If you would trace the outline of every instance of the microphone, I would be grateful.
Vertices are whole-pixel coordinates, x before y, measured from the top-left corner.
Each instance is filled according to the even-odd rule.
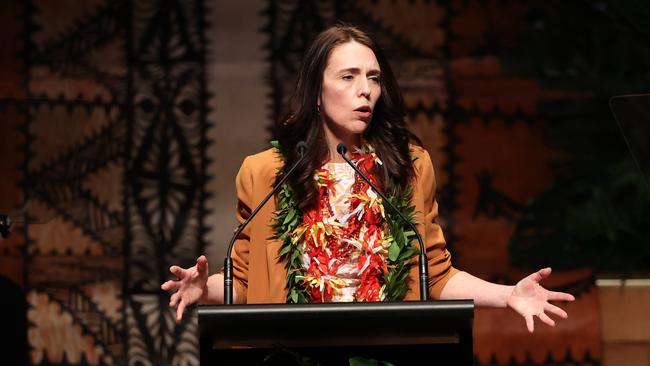
[[[4,239],[8,238],[10,234],[10,230],[13,224],[11,218],[6,214],[0,213],[0,237],[4,238]]]
[[[226,257],[224,261],[224,304],[232,304],[233,298],[233,285],[232,262],[232,254],[231,254],[235,241],[241,232],[255,216],[266,203],[282,186],[285,181],[293,172],[306,156],[307,144],[303,141],[299,141],[296,146],[296,151],[300,157],[298,160],[273,188],[272,190],[252,212],[245,222],[241,223],[237,228],[233,236],[230,241],[228,248],[226,252]]]
[[[49,222],[52,217],[47,216],[44,218],[42,217],[38,220],[28,216],[27,213],[27,209],[32,199],[28,199],[20,209],[7,213],[0,212],[0,238],[6,239],[10,236],[12,229],[18,227],[18,228],[25,227],[29,224],[45,224]]]
[[[413,223],[406,218],[375,185],[371,182],[369,178],[361,172],[359,168],[346,157],[347,148],[343,143],[337,144],[337,151],[343,158],[355,171],[359,176],[363,178],[382,199],[413,231],[416,235],[420,246],[419,267],[420,301],[427,301],[429,297],[428,282],[428,269],[424,243],[419,232]]]
[[[17,215],[25,215],[24,212],[16,212],[18,213],[13,212],[8,214],[2,213],[0,211],[0,237],[3,239],[7,239],[10,235],[12,231],[12,228],[19,228],[24,227],[28,224],[46,224],[49,220],[45,221],[35,220],[32,219],[26,220]]]

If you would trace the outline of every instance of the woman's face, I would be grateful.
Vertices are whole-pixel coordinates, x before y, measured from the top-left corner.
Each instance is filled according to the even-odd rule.
[[[326,132],[343,141],[359,137],[369,125],[375,105],[381,94],[380,79],[380,68],[374,53],[370,48],[354,41],[350,41],[334,48],[330,54],[323,76],[322,91],[318,102],[325,126]]]

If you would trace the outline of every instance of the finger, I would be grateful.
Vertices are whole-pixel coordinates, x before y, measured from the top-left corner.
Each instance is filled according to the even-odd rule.
[[[572,295],[567,293],[560,292],[550,291],[548,295],[548,299],[554,301],[574,301],[575,299],[576,298]]]
[[[161,289],[165,290],[166,291],[175,290],[179,288],[180,287],[180,283],[178,281],[174,281],[171,280],[167,281],[161,285]]]
[[[180,322],[182,318],[186,306],[186,302],[183,300],[181,300],[179,305],[177,309],[177,313],[176,320],[178,322]]]
[[[531,315],[525,315],[524,317],[526,322],[527,328],[530,333],[533,333],[534,331],[534,323],[533,316]]]
[[[546,267],[530,275],[529,277],[536,282],[540,282],[545,278],[546,278],[550,275],[552,271],[550,267]]]
[[[180,294],[177,292],[171,296],[169,306],[172,307],[176,307],[177,304],[180,298]]]
[[[197,263],[197,271],[202,274],[208,270],[208,263],[207,258],[203,255],[201,255],[197,260],[196,265]]]
[[[174,265],[170,267],[170,272],[180,278],[184,278],[185,276],[186,270],[178,266]]]
[[[539,319],[543,322],[550,326],[555,326],[555,321],[542,312],[543,313],[538,314]]]
[[[544,311],[547,311],[555,315],[565,319],[568,317],[568,314],[562,309],[554,305],[550,304],[547,303],[544,307]]]
[[[197,258],[197,264],[201,265],[206,264],[208,263],[207,258],[206,259],[205,255],[202,255]]]

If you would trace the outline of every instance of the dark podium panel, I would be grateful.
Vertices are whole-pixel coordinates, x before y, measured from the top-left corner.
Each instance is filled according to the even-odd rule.
[[[430,364],[453,365],[471,365],[473,361],[472,345],[473,301],[451,300],[443,301],[375,303],[275,304],[247,305],[219,305],[198,307],[202,365],[348,365],[351,357],[360,357],[388,362],[396,366]]]

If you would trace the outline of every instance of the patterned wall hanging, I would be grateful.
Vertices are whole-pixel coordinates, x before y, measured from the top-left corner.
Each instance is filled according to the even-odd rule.
[[[198,342],[195,316],[188,316],[178,325],[168,305],[168,297],[159,290],[159,284],[166,280],[170,263],[190,264],[204,248],[207,228],[204,224],[207,175],[207,100],[205,68],[205,5],[202,0],[76,1],[31,0],[24,2],[24,98],[17,99],[26,120],[23,131],[26,136],[24,174],[25,208],[35,224],[27,226],[25,285],[28,296],[28,336],[32,362],[36,365],[62,364],[79,365],[133,364],[138,365],[198,365]]]
[[[374,35],[386,53],[398,79],[407,107],[409,128],[419,136],[430,153],[436,170],[442,224],[457,266],[485,279],[512,284],[530,270],[511,267],[508,261],[507,244],[526,200],[541,192],[553,178],[548,164],[554,152],[543,143],[543,123],[536,109],[537,102],[549,96],[535,81],[509,77],[495,55],[514,42],[526,12],[541,3],[536,1],[394,1],[388,0],[326,1],[271,0],[267,12],[269,41],[270,81],[273,89],[272,120],[278,117],[291,91],[302,54],[313,37],[326,26],[342,21],[357,25]],[[572,271],[554,275],[545,285],[556,289],[569,291],[579,296],[578,301],[566,306],[571,318],[552,330],[538,325],[535,335],[528,336],[523,320],[509,310],[493,309],[477,309],[475,324],[475,354],[478,364],[501,365],[597,365],[601,354],[598,326],[597,302],[590,271]]]

